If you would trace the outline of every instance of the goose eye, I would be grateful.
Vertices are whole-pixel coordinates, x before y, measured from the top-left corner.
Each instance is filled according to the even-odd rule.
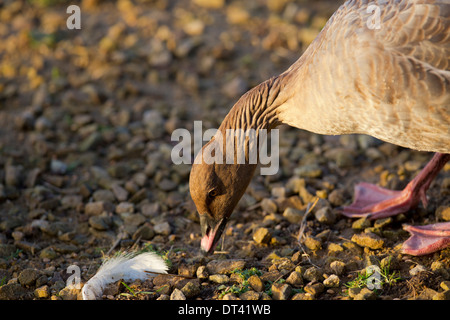
[[[217,196],[218,194],[217,190],[215,189],[212,190],[208,192],[208,196],[209,198],[213,198]]]

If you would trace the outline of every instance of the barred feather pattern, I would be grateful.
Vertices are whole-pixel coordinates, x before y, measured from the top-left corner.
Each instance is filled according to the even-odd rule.
[[[104,288],[109,284],[122,279],[126,281],[134,281],[139,279],[144,280],[153,275],[158,274],[167,274],[168,267],[164,260],[157,254],[150,252],[146,252],[138,255],[134,253],[124,253],[112,258],[105,260],[95,275],[83,286],[82,293],[83,300],[95,300],[101,298]]]

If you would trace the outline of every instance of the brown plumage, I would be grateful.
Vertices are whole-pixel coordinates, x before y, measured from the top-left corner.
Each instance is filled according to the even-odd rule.
[[[401,192],[393,192],[364,184],[358,186],[358,194],[353,205],[342,209],[346,216],[360,216],[369,214],[372,219],[404,212],[417,205],[420,199],[426,204],[425,192],[434,177],[450,158],[450,18],[450,0],[370,1],[354,0],[345,2],[330,19],[319,35],[298,60],[286,72],[264,82],[243,95],[229,112],[218,130],[225,135],[226,129],[272,129],[281,123],[316,133],[334,135],[356,133],[370,135],[387,142],[412,149],[437,153],[422,175]],[[204,250],[211,251],[219,238],[228,218],[247,187],[256,168],[255,164],[211,164],[202,163],[193,165],[190,178],[190,192],[200,215],[203,236],[202,245]],[[207,145],[221,143],[213,138]]]

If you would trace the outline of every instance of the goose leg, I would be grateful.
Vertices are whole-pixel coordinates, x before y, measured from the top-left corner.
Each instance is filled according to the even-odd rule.
[[[420,173],[401,191],[393,191],[374,185],[367,183],[360,183],[355,186],[355,201],[349,206],[342,207],[340,210],[342,214],[348,217],[366,217],[370,219],[378,219],[396,215],[407,211],[417,206],[420,200],[426,208],[427,203],[426,192],[433,180],[439,172],[450,159],[450,154],[444,154],[436,153],[430,161]]]

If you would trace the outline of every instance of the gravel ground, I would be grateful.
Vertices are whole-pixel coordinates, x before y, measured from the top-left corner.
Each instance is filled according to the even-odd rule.
[[[259,0],[255,1],[198,0],[188,1],[162,0],[81,1],[82,30],[67,30],[66,25],[66,3],[56,0],[6,1],[0,5],[0,271],[0,299],[80,299],[80,291],[66,286],[69,265],[79,266],[83,283],[95,274],[103,258],[122,250],[154,250],[170,260],[170,274],[132,283],[121,281],[108,286],[103,299],[240,299],[244,300],[269,299],[450,299],[450,248],[422,257],[402,255],[399,248],[409,235],[401,229],[404,223],[418,225],[450,220],[450,165],[446,166],[428,191],[429,205],[395,217],[373,221],[347,219],[337,214],[334,208],[351,202],[355,183],[365,181],[400,190],[425,164],[432,155],[399,148],[366,136],[321,136],[286,127],[280,131],[280,172],[273,176],[256,176],[233,214],[215,255],[201,255],[199,222],[188,188],[190,165],[174,165],[171,160],[171,134],[176,127],[192,130],[194,120],[203,120],[203,128],[216,128],[233,104],[245,91],[287,68],[312,41],[339,4],[334,1]],[[374,265],[380,267],[382,283],[375,288],[369,286],[367,269]],[[317,196],[321,199],[305,218],[307,206]],[[302,226],[305,232],[301,243],[296,239]]]

